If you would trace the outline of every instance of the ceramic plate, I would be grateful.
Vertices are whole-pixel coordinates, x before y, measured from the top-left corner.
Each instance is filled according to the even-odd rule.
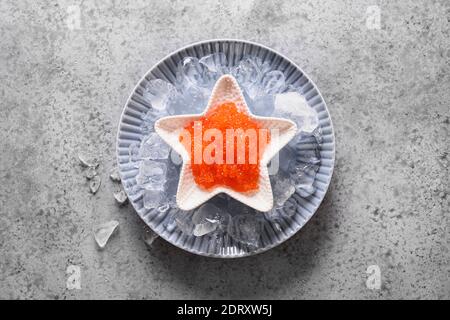
[[[329,185],[334,167],[335,155],[335,142],[332,123],[327,107],[317,87],[302,70],[287,58],[269,48],[255,43],[239,40],[211,40],[193,44],[178,50],[166,57],[149,70],[136,86],[126,103],[120,120],[117,138],[117,153],[119,170],[125,190],[135,210],[145,223],[164,239],[176,246],[192,253],[211,257],[224,258],[234,258],[248,256],[266,251],[280,244],[288,239],[301,229],[317,210],[325,195]],[[139,142],[145,137],[140,128],[142,119],[151,106],[142,97],[143,88],[148,81],[155,79],[161,79],[174,83],[178,63],[184,58],[189,56],[200,58],[208,54],[220,52],[225,53],[230,67],[237,64],[243,56],[249,55],[261,58],[265,62],[270,63],[271,67],[284,73],[286,80],[286,84],[301,87],[301,91],[307,100],[308,104],[317,111],[323,135],[323,142],[320,149],[321,161],[320,167],[314,182],[316,189],[315,193],[307,198],[303,198],[298,195],[293,196],[298,206],[294,215],[290,217],[285,217],[275,226],[271,221],[265,221],[258,249],[252,249],[235,241],[227,235],[222,241],[211,242],[208,236],[200,237],[188,236],[176,227],[167,229],[168,212],[160,213],[155,210],[146,210],[143,205],[142,192],[138,192],[134,189],[137,171],[130,168],[128,153],[130,144]]]

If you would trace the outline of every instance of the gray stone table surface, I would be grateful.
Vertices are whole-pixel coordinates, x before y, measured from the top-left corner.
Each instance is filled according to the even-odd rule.
[[[450,1],[352,1],[255,1],[251,0],[205,1],[23,1],[1,0],[0,5],[0,178],[0,298],[80,299],[85,298],[273,298],[327,298],[450,298],[449,209],[449,184],[450,10]],[[335,128],[337,147],[335,172],[325,201],[311,221],[294,237],[282,245],[261,255],[237,260],[217,260],[191,255],[159,239],[149,248],[142,239],[147,229],[130,206],[119,209],[111,193],[119,187],[107,178],[115,162],[115,140],[120,114],[127,97],[141,76],[157,61],[175,49],[196,41],[224,37],[256,41],[280,51],[301,66],[317,84],[328,104]],[[77,159],[80,150],[102,155],[100,172],[103,182],[98,194],[92,195]],[[112,219],[120,221],[120,230],[103,251],[97,249],[92,232],[93,226]],[[80,289],[69,290],[67,268],[72,265],[80,267]],[[381,286],[379,290],[366,281],[380,268]]]

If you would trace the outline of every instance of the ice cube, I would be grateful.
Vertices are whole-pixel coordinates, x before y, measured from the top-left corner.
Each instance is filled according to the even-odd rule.
[[[303,163],[312,165],[314,166],[308,166],[309,168],[313,168],[318,169],[318,164],[319,166],[321,162],[320,157],[320,153],[318,149],[319,148],[310,148],[312,149],[301,150],[297,151],[297,155],[296,160]]]
[[[85,172],[85,175],[88,180],[90,180],[95,176],[97,175],[96,168],[91,166],[87,168]]]
[[[248,87],[249,85],[254,84],[260,81],[262,77],[261,71],[258,65],[255,60],[249,57],[244,57],[235,68],[232,69],[232,73],[240,85],[244,87]]]
[[[305,184],[300,183],[296,185],[296,188],[297,192],[300,196],[305,198],[311,196],[316,190],[312,183],[303,183]]]
[[[320,145],[323,143],[323,139],[322,130],[320,126],[318,126],[313,132],[312,134],[314,137],[317,143]]]
[[[99,248],[103,249],[106,245],[111,236],[114,234],[117,229],[119,225],[118,221],[114,220],[105,223],[98,226],[94,229],[94,237],[96,242],[99,247]]]
[[[192,217],[192,221],[195,226],[193,231],[193,235],[198,236],[202,236],[214,232],[221,224],[225,223],[226,216],[217,207],[210,203],[206,203],[196,210]]]
[[[129,151],[129,161],[131,162],[135,162],[140,161],[139,152],[140,147],[140,143],[138,142],[134,142],[129,145],[128,153]]]
[[[166,179],[167,165],[164,163],[151,160],[145,160],[141,162],[138,175],[136,177],[136,181],[138,185],[146,189],[163,190]]]
[[[154,131],[154,122],[159,119],[163,117],[168,115],[168,106],[170,105],[170,101],[176,97],[178,93],[176,91],[170,93],[172,94],[168,97],[168,101],[166,101],[166,109],[162,110],[158,110],[153,108],[149,109],[142,117],[143,123],[142,121],[142,126],[148,128],[147,132],[151,132]]]
[[[149,210],[158,208],[163,200],[163,194],[161,190],[153,190],[145,189],[143,195],[143,205],[145,209]]]
[[[260,116],[271,116],[274,110],[274,96],[272,95],[265,94],[261,94],[256,96],[254,100],[247,101],[250,109],[253,114]]]
[[[153,244],[155,240],[159,237],[158,234],[157,234],[151,230],[146,230],[148,231],[144,231],[143,238],[143,239],[145,243],[148,247],[152,247]]]
[[[192,211],[182,211],[180,210],[177,214],[175,218],[175,221],[178,227],[184,234],[189,235],[189,236],[194,234],[193,233],[195,226],[193,222],[192,221]]]
[[[128,199],[126,193],[122,190],[118,192],[116,192],[113,194],[115,199],[118,203],[118,204],[122,205],[126,203]]]
[[[132,181],[127,180],[123,182],[124,189],[126,190],[127,194],[132,201],[133,199],[133,201],[141,197],[141,195],[143,188]]]
[[[280,94],[276,95],[275,100],[275,106],[274,115],[282,117],[287,117],[296,123],[298,128],[298,132],[302,132],[312,134],[319,124],[318,116],[316,111],[308,105],[305,99],[302,95],[297,92],[287,92]]]
[[[185,57],[179,66],[179,73],[182,78],[181,81],[185,82],[184,85],[188,87],[191,86],[197,87],[198,86],[206,86],[205,80],[203,76],[203,65],[200,64],[198,59],[193,57]]]
[[[110,172],[110,179],[115,182],[120,182],[121,180],[119,172],[117,168],[113,168]]]
[[[176,194],[174,194],[169,196],[168,205],[169,203],[170,208],[174,209],[178,209],[178,206],[176,200]]]
[[[97,175],[96,175],[90,180],[89,185],[90,191],[92,194],[96,194],[100,187],[101,183],[101,178]]]
[[[273,208],[273,209],[269,211],[264,213],[265,218],[270,221],[277,221],[281,219],[281,213],[282,209],[280,208]]]
[[[94,168],[98,167],[99,163],[99,159],[96,157],[83,152],[78,154],[78,158],[80,162],[81,165],[85,167],[94,167]]]
[[[146,100],[150,102],[152,107],[153,108],[159,111],[164,110],[169,99],[176,91],[175,87],[170,83],[160,79],[155,79],[157,80],[152,80],[148,82],[144,89],[143,96]]]
[[[299,163],[292,166],[291,170],[291,175],[290,177],[294,184],[297,192],[301,197],[307,197],[313,194],[316,189],[313,184],[315,180],[315,176],[317,171],[317,165],[311,164]]]
[[[262,80],[262,86],[263,88],[265,93],[271,95],[275,94],[280,93],[284,90],[285,86],[285,78],[284,74],[280,71],[276,70],[269,72],[265,74]]]
[[[289,198],[284,204],[280,211],[282,215],[286,217],[290,217],[294,216],[297,210],[298,203],[297,205],[296,201],[292,198]]]
[[[179,93],[170,100],[168,104],[168,113],[172,115],[189,114],[198,114],[203,112],[207,105],[210,93],[210,91],[200,87],[196,86],[192,86],[185,88],[183,93]]]
[[[281,208],[290,197],[294,194],[296,189],[295,188],[294,184],[289,178],[281,177],[278,175],[274,177],[272,185],[274,200],[276,209],[277,208]]]
[[[220,52],[221,53],[215,53],[202,57],[199,61],[199,63],[203,65],[211,72],[216,73],[223,74],[227,72],[227,64],[228,64],[226,56],[224,53]]]
[[[262,224],[261,220],[257,219],[254,214],[246,214],[244,215],[239,215],[232,217],[230,223],[228,227],[228,234],[235,240],[247,245],[254,247],[259,247],[259,241],[262,230]]]
[[[175,210],[172,209],[167,216],[164,221],[163,225],[166,229],[169,232],[173,232],[175,229],[177,225],[175,219],[178,212],[179,211]]]
[[[139,155],[140,159],[167,159],[169,155],[170,149],[169,145],[168,145],[161,139],[157,133],[152,132],[148,136],[143,142],[140,148]]]
[[[210,92],[204,89],[196,87],[190,87],[184,94],[184,98],[185,108],[188,112],[186,113],[194,114],[198,114],[203,112],[206,107],[208,103]]]

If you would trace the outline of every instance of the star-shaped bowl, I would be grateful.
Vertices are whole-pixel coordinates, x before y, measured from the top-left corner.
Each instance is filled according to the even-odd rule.
[[[259,211],[265,212],[271,210],[273,206],[273,195],[267,166],[270,161],[295,135],[297,131],[297,125],[290,120],[270,117],[261,117],[253,115],[250,111],[240,88],[235,78],[228,74],[223,76],[216,82],[207,106],[202,114],[170,116],[162,118],[155,122],[155,132],[181,156],[183,161],[176,197],[178,207],[182,210],[191,210],[201,205],[219,193],[224,193],[241,202]],[[213,107],[228,102],[234,102],[238,109],[247,113],[250,118],[259,124],[261,128],[269,129],[272,137],[261,155],[260,164],[259,189],[253,192],[238,192],[226,186],[218,186],[208,190],[201,187],[195,182],[190,164],[191,158],[189,153],[181,142],[179,138],[185,127],[194,121],[198,120],[203,116]]]

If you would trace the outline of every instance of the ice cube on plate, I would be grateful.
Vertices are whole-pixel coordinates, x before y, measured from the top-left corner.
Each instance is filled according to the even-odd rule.
[[[175,94],[176,90],[174,86],[168,82],[160,79],[155,79],[157,80],[152,80],[148,82],[144,89],[143,95],[144,99],[150,102],[152,107],[153,108],[160,111],[165,109],[168,101],[171,96]]]
[[[162,191],[158,190],[149,190],[145,189],[143,193],[143,204],[144,208],[149,210],[153,209],[157,209],[159,207],[163,200],[163,195]]]
[[[247,245],[254,247],[258,247],[261,234],[262,230],[262,222],[253,215],[251,214],[247,214],[245,215],[239,215],[232,217],[230,223],[228,227],[228,234],[235,240]]]
[[[319,124],[318,116],[316,111],[307,104],[306,100],[300,93],[296,92],[285,92],[287,93],[277,94],[275,98],[275,106],[274,115],[281,117],[287,117],[296,123],[298,128],[298,132],[303,132],[307,133],[312,134]]]
[[[170,146],[161,139],[157,133],[151,132],[148,136],[143,142],[140,148],[139,155],[140,159],[150,159],[155,160],[160,159],[167,159],[169,155],[170,151]]]
[[[163,190],[166,179],[167,165],[164,163],[151,160],[145,160],[140,163],[139,172],[136,177],[136,181],[138,185],[146,189]]]

